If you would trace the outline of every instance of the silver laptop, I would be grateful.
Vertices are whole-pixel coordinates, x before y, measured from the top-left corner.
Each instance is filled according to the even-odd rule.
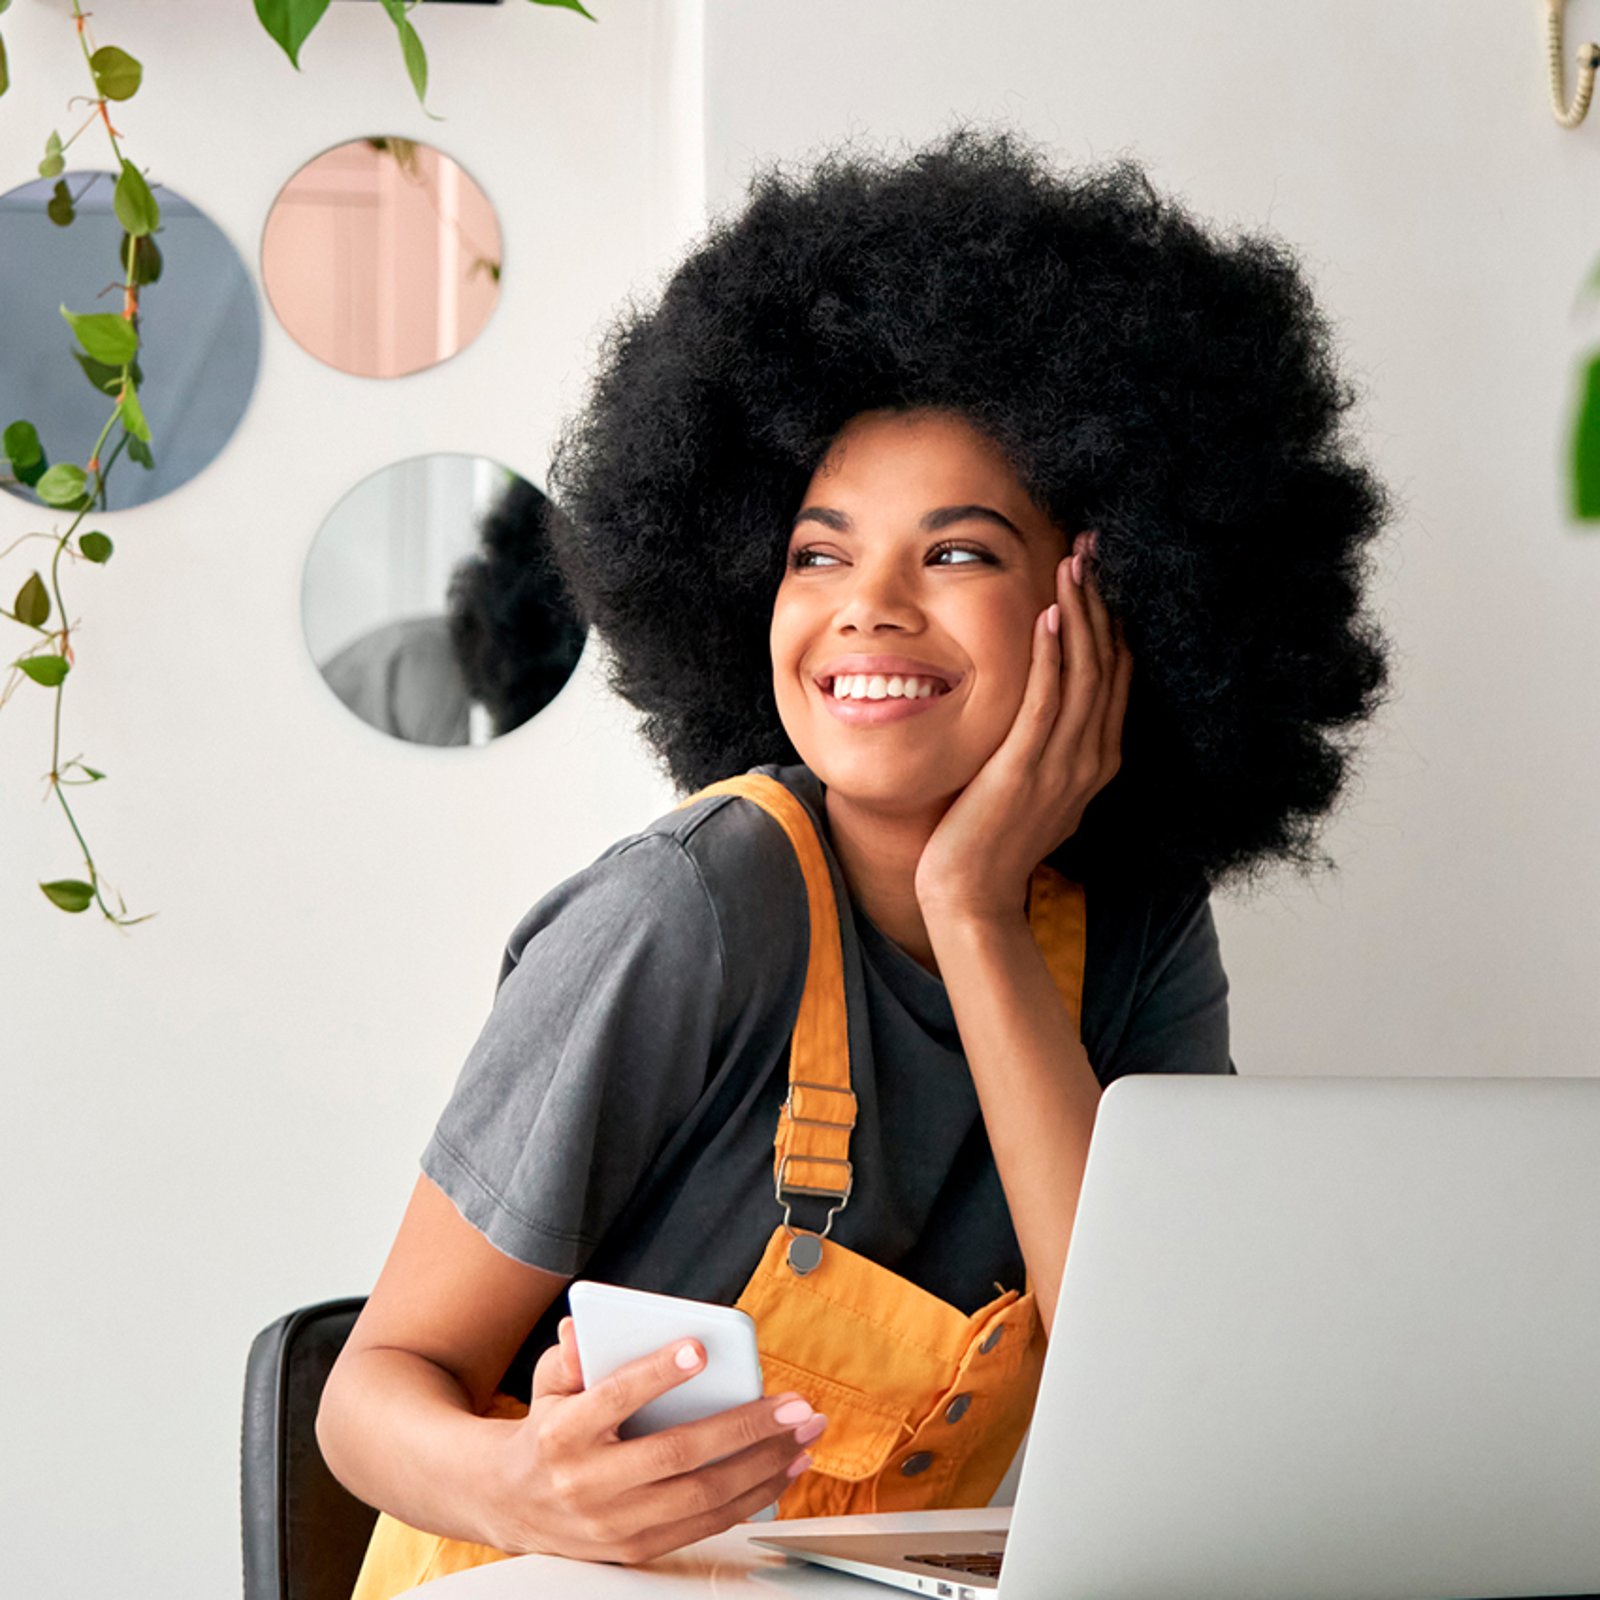
[[[1010,1530],[962,1534],[770,1535],[756,1544],[947,1600],[1003,1600],[1439,1600],[1600,1594],[1600,1079],[1276,1079],[1146,1076],[1119,1079],[1103,1096]]]

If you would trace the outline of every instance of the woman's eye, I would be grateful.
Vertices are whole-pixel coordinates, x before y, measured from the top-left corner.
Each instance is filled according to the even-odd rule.
[[[996,565],[996,558],[987,550],[974,546],[946,544],[936,547],[930,554],[930,562],[937,564],[960,565],[977,563]]]
[[[797,570],[839,564],[839,558],[829,552],[813,547],[801,547],[790,552],[789,565],[792,570]]]

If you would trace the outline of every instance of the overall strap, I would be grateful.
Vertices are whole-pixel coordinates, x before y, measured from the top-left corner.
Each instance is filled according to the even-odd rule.
[[[848,1143],[857,1115],[856,1095],[852,1091],[842,948],[837,907],[830,870],[812,818],[802,803],[778,781],[764,774],[748,773],[714,783],[682,803],[726,793],[753,802],[780,824],[795,852],[807,893],[810,933],[805,983],[790,1045],[788,1094],[780,1113],[774,1152],[775,1193],[786,1209],[789,1195],[824,1196],[844,1206],[853,1185]]]
[[[1029,926],[1057,989],[1081,1036],[1086,941],[1086,904],[1084,888],[1042,863],[1034,872],[1029,885],[1028,910]]]

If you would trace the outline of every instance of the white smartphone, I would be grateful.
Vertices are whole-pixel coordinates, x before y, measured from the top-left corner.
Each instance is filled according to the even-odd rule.
[[[687,1337],[699,1340],[708,1357],[702,1371],[641,1407],[619,1426],[620,1437],[631,1438],[702,1418],[760,1398],[764,1392],[754,1320],[737,1308],[584,1280],[572,1281],[567,1290],[584,1386],[589,1388],[621,1366]]]

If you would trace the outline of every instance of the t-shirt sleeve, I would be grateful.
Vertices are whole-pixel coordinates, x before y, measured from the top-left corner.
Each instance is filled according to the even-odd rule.
[[[646,834],[626,842],[548,895],[517,926],[508,947],[494,1004],[422,1157],[423,1170],[492,1244],[519,1261],[566,1276],[579,1272],[704,1086],[717,1034],[725,964],[717,918],[694,860],[671,834]]]
[[[1163,896],[1151,909],[1147,939],[1135,986],[1128,1022],[1112,1060],[1100,1074],[1103,1085],[1132,1073],[1230,1074],[1236,1072],[1230,1056],[1227,977],[1223,969],[1208,887],[1203,881],[1175,896]]]

